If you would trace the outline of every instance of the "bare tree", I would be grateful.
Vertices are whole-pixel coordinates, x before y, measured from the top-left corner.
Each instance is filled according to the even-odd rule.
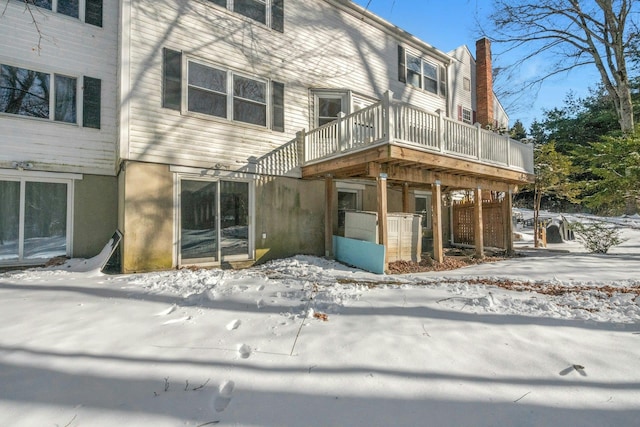
[[[34,15],[33,5],[34,6],[36,5],[35,0],[22,0],[25,6],[25,12],[27,12],[31,18],[36,32],[38,36],[38,40],[36,49],[40,53],[43,36],[39,24]],[[8,7],[10,0],[5,0],[5,4],[0,17],[4,16]]]
[[[525,83],[529,88],[540,84],[549,77],[586,65],[594,65],[599,73],[605,88],[614,102],[621,130],[626,133],[634,130],[633,108],[630,90],[627,61],[635,50],[639,35],[633,12],[640,0],[494,0],[495,11],[490,17],[493,34],[489,35],[495,43],[504,45],[508,52],[525,52],[509,67],[512,71],[535,57],[552,58],[547,69],[540,75]]]

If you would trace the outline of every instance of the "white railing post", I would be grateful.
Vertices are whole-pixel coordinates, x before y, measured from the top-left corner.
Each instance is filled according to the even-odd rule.
[[[444,152],[445,144],[445,127],[444,112],[440,109],[439,109],[435,111],[438,115],[438,142],[437,140],[438,149],[440,152]]]
[[[511,158],[511,140],[508,135],[504,137],[507,139],[507,159],[506,164],[507,166],[511,166],[512,165]]]
[[[384,93],[383,100],[384,129],[384,135],[388,142],[392,142],[395,138],[395,117],[393,107],[393,91],[388,90]]]
[[[482,145],[481,140],[482,142],[482,128],[480,123],[476,122],[475,127],[476,125],[476,129],[477,149],[477,156],[478,160],[482,160],[482,148],[481,150]]]
[[[343,112],[339,112],[337,118],[337,130],[336,128],[337,136],[337,146],[338,152],[342,152],[346,147],[345,146],[345,142],[346,136],[344,131],[343,130],[343,123],[345,115]]]
[[[302,149],[302,156],[303,162],[305,162],[309,161],[309,148],[308,139],[305,133],[305,129],[303,128],[302,130],[296,133],[297,144],[298,146],[298,150]]]

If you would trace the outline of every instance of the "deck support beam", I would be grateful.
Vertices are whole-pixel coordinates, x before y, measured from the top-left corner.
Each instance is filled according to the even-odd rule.
[[[333,222],[334,200],[334,191],[333,177],[330,175],[326,175],[325,180],[325,201],[326,199],[324,216],[325,224],[325,257],[333,257]]]
[[[443,240],[442,217],[442,198],[441,185],[440,181],[436,181],[432,186],[432,218],[433,240],[433,256],[434,260],[440,263],[444,261]]]
[[[387,175],[382,173],[377,178],[377,202],[378,224],[378,244],[383,245],[385,249],[384,270],[388,270],[388,233],[387,210]]]
[[[483,205],[482,198],[482,192],[481,188],[476,188],[474,192],[474,232],[475,254],[477,258],[484,258],[483,223],[482,209]]]
[[[402,190],[402,200],[403,212],[405,213],[409,213],[410,211],[410,201],[409,184],[407,183],[403,183]]]

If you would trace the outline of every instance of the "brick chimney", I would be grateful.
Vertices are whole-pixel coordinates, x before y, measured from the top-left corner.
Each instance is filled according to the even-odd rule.
[[[491,42],[486,37],[476,41],[476,120],[484,127],[489,124],[494,125],[494,109],[492,70],[491,51]]]

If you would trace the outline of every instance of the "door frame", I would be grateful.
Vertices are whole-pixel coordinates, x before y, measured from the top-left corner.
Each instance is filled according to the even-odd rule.
[[[18,251],[18,258],[11,259],[4,261],[0,260],[0,265],[39,265],[48,259],[42,258],[24,258],[25,197],[26,185],[28,182],[35,183],[53,183],[66,184],[66,205],[66,256],[71,257],[73,253],[74,211],[74,205],[75,181],[82,179],[82,174],[41,172],[39,171],[2,170],[0,173],[0,180],[7,181],[18,182],[20,186],[19,197],[19,214]]]
[[[219,266],[222,262],[237,261],[255,260],[255,177],[242,173],[233,173],[221,171],[215,171],[208,169],[198,169],[183,167],[171,167],[171,171],[174,172],[174,208],[173,263],[177,268],[187,265],[210,266]],[[183,264],[181,254],[181,180],[215,182],[217,186],[216,193],[216,230],[218,242],[216,260],[199,259],[195,262]],[[223,181],[248,183],[248,215],[247,222],[248,226],[247,243],[247,254],[222,256],[220,201],[220,184]]]

